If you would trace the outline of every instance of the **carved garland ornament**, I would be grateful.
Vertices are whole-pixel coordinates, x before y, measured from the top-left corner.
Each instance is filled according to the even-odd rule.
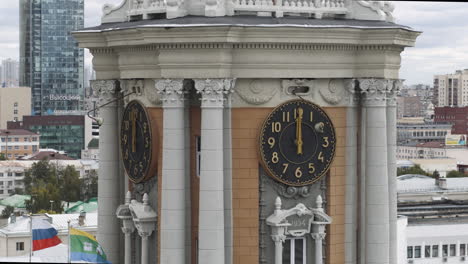
[[[327,87],[322,87],[319,91],[319,92],[322,97],[324,101],[332,105],[335,105],[342,101],[343,97],[344,97],[344,93],[343,89],[340,88],[340,81],[336,79],[331,79]]]
[[[256,105],[260,105],[266,103],[271,100],[278,90],[273,87],[270,87],[262,84],[261,80],[254,80],[250,82],[249,86],[240,86],[235,92],[245,101],[250,104]]]

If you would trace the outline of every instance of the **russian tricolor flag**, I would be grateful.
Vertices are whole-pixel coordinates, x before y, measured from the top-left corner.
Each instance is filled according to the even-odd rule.
[[[41,250],[47,248],[55,246],[61,243],[61,241],[57,235],[58,233],[56,229],[52,227],[52,226],[46,219],[42,218],[36,218],[32,218],[33,251]]]

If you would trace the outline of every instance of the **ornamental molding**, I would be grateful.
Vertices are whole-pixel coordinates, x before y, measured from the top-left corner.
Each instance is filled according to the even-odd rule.
[[[183,79],[164,79],[162,80],[155,80],[155,88],[160,97],[164,107],[183,107],[184,105],[186,91]]]
[[[260,79],[253,79],[249,85],[239,85],[235,91],[244,101],[250,104],[255,105],[260,105],[268,102],[275,96],[278,91],[275,87],[271,87],[264,85]]]
[[[117,98],[119,86],[119,82],[116,80],[91,80],[90,83],[94,95],[96,95],[99,99],[99,103],[104,103],[108,102]]]
[[[298,4],[287,0],[278,3],[266,0],[262,1],[253,1],[239,0],[226,2],[221,0],[209,0],[201,3],[195,0],[123,0],[120,4],[115,6],[107,4],[103,8],[102,23],[123,22],[135,20],[143,20],[154,19],[155,16],[163,14],[169,19],[191,15],[205,16],[209,17],[232,16],[246,14],[250,14],[256,16],[269,16],[273,17],[296,16],[314,17],[316,19],[320,19],[323,17],[329,17],[362,19],[393,22],[393,14],[394,6],[386,1],[382,3],[376,3],[372,1],[321,0],[306,0]]]
[[[265,177],[266,181],[274,188],[281,197],[290,199],[294,199],[296,200],[300,198],[306,198],[310,196],[311,194],[311,185],[299,187],[289,186],[287,186],[274,180],[270,177]]]
[[[365,107],[366,106],[385,106],[386,104],[388,80],[384,79],[358,79],[359,85],[358,90],[361,95],[361,99]]]
[[[345,95],[345,91],[341,88],[340,83],[341,85],[341,80],[335,79],[331,79],[329,82],[328,86],[323,86],[319,91],[320,95],[321,95],[323,100],[328,103],[332,105],[336,105],[342,101]]]
[[[202,107],[207,107],[205,108],[214,107],[223,107],[224,103],[226,99],[226,95],[233,92],[233,89],[235,85],[235,79],[194,79],[195,84],[195,88],[197,93],[201,94]]]
[[[115,50],[112,48],[90,48],[90,52],[94,55],[103,54],[111,54],[115,53]]]
[[[311,236],[314,240],[324,240],[326,236],[326,233],[312,233]]]

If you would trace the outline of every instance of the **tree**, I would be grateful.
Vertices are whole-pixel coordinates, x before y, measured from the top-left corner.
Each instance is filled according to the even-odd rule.
[[[33,164],[31,168],[25,171],[25,176],[24,180],[26,193],[31,194],[31,199],[25,202],[26,207],[31,213],[36,213],[43,209],[46,210],[52,210],[58,212],[62,212],[63,210],[61,203],[59,178],[58,177],[58,167],[51,165],[46,159]]]
[[[6,158],[4,153],[0,153],[0,160],[7,160],[7,158]]]
[[[3,210],[1,214],[2,218],[8,218],[14,211],[14,207],[7,205],[9,206],[6,206]]]
[[[453,170],[448,172],[446,177],[449,178],[463,177],[467,177],[467,175],[465,175],[465,174],[461,172],[456,170]]]
[[[98,175],[96,170],[90,170],[81,180],[81,191],[80,200],[86,201],[90,199],[90,198],[97,197],[98,191]]]
[[[74,166],[69,165],[59,172],[60,183],[61,187],[61,196],[62,200],[68,202],[66,203],[78,201],[80,198],[80,174],[76,171]]]
[[[413,167],[407,168],[398,168],[397,170],[397,174],[398,176],[408,174],[417,174],[421,175],[432,176],[429,174],[420,167],[420,165],[414,165]]]

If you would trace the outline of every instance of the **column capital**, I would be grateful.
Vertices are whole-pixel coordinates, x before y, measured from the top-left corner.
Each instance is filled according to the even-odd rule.
[[[163,107],[166,108],[172,107],[173,108],[180,108],[184,107],[185,95],[186,91],[183,79],[155,79],[155,86],[157,93],[161,95],[161,99],[163,103]]]
[[[397,95],[398,93],[401,89],[403,84],[403,80],[399,79],[395,80],[388,80],[387,93],[387,105],[390,107],[396,107],[397,103]]]
[[[311,233],[311,237],[315,240],[324,240],[326,236],[326,233]]]
[[[387,103],[386,101],[388,88],[388,79],[378,79],[370,78],[368,79],[358,79],[359,86],[358,90],[361,95],[361,99],[364,107],[385,107]]]
[[[231,94],[235,85],[235,79],[195,79],[195,86],[197,93],[201,93],[202,108],[222,108],[224,105],[224,101],[226,100],[225,95]]]
[[[119,82],[116,80],[91,80],[90,82],[92,90],[93,90],[93,94],[99,98],[100,103],[104,103],[108,102],[117,98],[118,94],[119,86]]]
[[[357,80],[353,78],[354,79],[344,79],[344,88],[348,95],[347,96],[347,100],[348,106],[354,107],[358,105],[359,101],[359,93],[357,89]]]
[[[122,226],[122,227],[121,229],[124,234],[130,234],[134,232],[135,228]]]
[[[271,235],[273,241],[276,242],[280,242],[284,243],[286,238],[286,236],[284,235]]]

